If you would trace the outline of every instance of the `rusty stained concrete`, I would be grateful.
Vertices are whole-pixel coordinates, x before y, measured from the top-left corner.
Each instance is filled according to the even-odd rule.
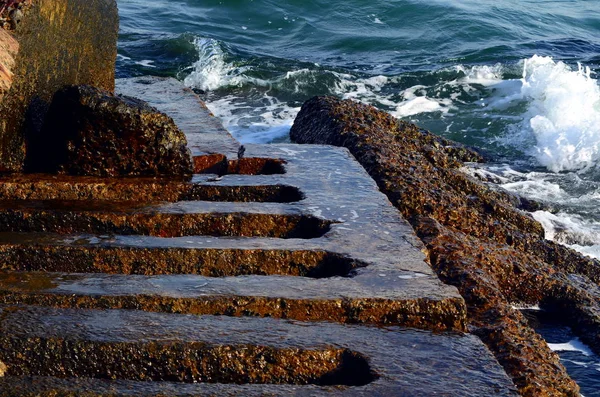
[[[4,306],[0,310],[0,355],[9,363],[6,377],[0,380],[0,397],[22,389],[24,394],[80,390],[92,396],[110,394],[152,396],[162,393],[174,396],[198,396],[219,394],[270,395],[346,395],[353,396],[446,395],[450,389],[455,396],[515,396],[516,392],[500,368],[490,364],[487,351],[473,335],[439,334],[396,327],[382,328],[324,323],[302,323],[270,319],[175,315],[116,310],[101,311]],[[33,381],[23,386],[22,375],[34,376]],[[76,380],[73,374],[87,379]]]
[[[157,282],[168,279],[168,275],[185,274],[203,276],[262,275],[253,292],[235,293],[240,286],[235,277],[227,279],[232,296],[264,297],[263,302],[283,301],[299,310],[290,310],[287,316],[318,319],[313,316],[351,322],[378,322],[441,330],[465,330],[464,303],[454,288],[440,283],[425,261],[422,246],[407,223],[402,219],[364,171],[345,150],[326,146],[272,145],[247,145],[249,156],[285,159],[286,174],[273,175],[225,175],[218,181],[209,176],[199,177],[195,184],[225,187],[246,186],[253,182],[259,185],[291,186],[301,191],[305,199],[289,203],[244,203],[189,201],[154,205],[146,210],[138,208],[112,215],[97,211],[81,211],[88,203],[81,202],[74,211],[12,210],[0,211],[0,218],[7,216],[0,239],[0,268],[14,270],[155,275]],[[86,227],[96,224],[101,235],[59,234],[77,214],[87,214],[89,220],[108,216],[126,221],[147,213],[174,214],[174,218],[196,214],[223,214],[217,229],[237,231],[238,237],[189,236],[166,238],[153,236],[114,234],[94,222],[81,222]],[[238,222],[245,217],[251,218],[279,216],[293,225],[292,219],[313,219],[329,225],[329,232],[311,239],[255,237],[239,237],[260,234],[260,227],[248,222]],[[12,227],[11,213],[24,219],[49,213],[42,235],[5,232]],[[228,297],[217,293],[206,299],[221,302],[216,307],[220,314]],[[210,286],[215,280],[196,278],[197,282]],[[321,312],[309,309],[312,302],[324,308]],[[289,283],[281,277],[291,276]],[[294,290],[304,291],[299,297]],[[297,278],[293,275],[314,276]],[[249,230],[239,229],[245,224]],[[257,313],[270,314],[261,309]],[[133,279],[129,286],[135,289]]]

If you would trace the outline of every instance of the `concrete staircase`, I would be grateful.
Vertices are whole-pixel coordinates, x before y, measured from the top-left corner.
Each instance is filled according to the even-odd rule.
[[[442,284],[426,263],[419,239],[362,168],[345,149],[326,146],[290,145],[246,145],[243,157],[238,157],[240,146],[193,93],[171,79],[139,78],[117,81],[118,91],[143,98],[172,117],[185,133],[193,153],[196,173],[191,182],[150,179],[102,179],[41,175],[2,177],[0,187],[0,358],[7,368],[0,382],[0,396],[69,395],[112,396],[296,395],[401,396],[449,395],[456,396],[517,395],[512,383],[478,338],[466,333],[466,306],[454,287]]]

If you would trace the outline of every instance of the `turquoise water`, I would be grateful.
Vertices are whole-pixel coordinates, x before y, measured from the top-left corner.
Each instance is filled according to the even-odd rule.
[[[600,70],[600,4],[595,0],[546,1],[488,0],[371,1],[355,0],[337,1],[197,0],[119,0],[121,24],[117,76],[158,75],[176,77],[197,91],[226,126],[240,141],[264,143],[288,140],[289,129],[303,101],[315,95],[327,94],[363,101],[450,138],[486,150],[492,162],[470,172],[491,175],[506,189],[552,204],[554,212],[539,211],[533,215],[544,225],[548,237],[596,258],[600,257],[600,90],[597,74]],[[587,363],[575,372],[586,396],[600,395],[600,360],[594,356],[578,361],[570,351],[566,364]]]

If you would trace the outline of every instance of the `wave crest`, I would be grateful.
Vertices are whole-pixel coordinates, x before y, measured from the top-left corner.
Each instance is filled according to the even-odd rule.
[[[563,62],[556,62],[550,57],[534,56],[524,62],[521,94],[530,102],[529,109],[525,119],[534,134],[537,144],[532,152],[539,163],[554,172],[587,169],[595,165],[600,159],[600,88],[597,81],[593,79],[589,68],[584,68],[579,64],[578,70],[573,70]]]
[[[236,67],[231,63],[227,62],[226,58],[226,54],[217,40],[199,37],[194,39],[194,44],[197,49],[199,57],[197,61],[189,68],[193,70],[184,80],[184,84],[189,87],[193,87],[205,91],[210,91],[218,89],[225,86],[240,86],[245,80],[243,73],[249,69],[248,67]]]

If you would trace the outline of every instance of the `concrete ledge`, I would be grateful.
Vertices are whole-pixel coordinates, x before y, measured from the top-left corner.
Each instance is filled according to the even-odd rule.
[[[0,380],[0,395],[38,396],[75,395],[110,396],[286,395],[512,395],[516,392],[494,359],[478,339],[466,334],[466,305],[454,287],[442,284],[425,261],[422,245],[406,222],[346,150],[324,146],[273,145],[240,147],[190,90],[182,90],[172,81],[162,80],[154,91],[145,79],[129,81],[157,101],[168,99],[190,104],[191,114],[173,112],[191,142],[196,142],[195,175],[191,182],[171,182],[156,178],[111,179],[34,176],[4,176],[0,182],[0,280],[0,346],[0,361],[7,363],[7,375]]]
[[[453,395],[470,396],[494,395],[513,396],[517,394],[508,379],[490,359],[486,349],[471,336],[432,333],[396,328],[385,329],[327,324],[310,324],[268,319],[181,316],[125,311],[103,311],[63,310],[22,307],[2,307],[0,357],[8,366],[7,377],[0,380],[1,396],[19,388],[22,381],[11,376],[50,376],[54,378],[37,378],[25,388],[30,391],[84,390],[91,395],[128,394],[132,387],[140,395],[156,395],[160,392],[175,396],[231,393],[247,391],[251,394],[270,393],[277,395],[316,393],[338,395],[441,395],[452,389]],[[76,375],[107,380],[61,381],[57,379]],[[259,383],[253,386],[231,386],[226,383]],[[485,378],[475,375],[482,368],[487,368]],[[151,379],[171,382],[130,382]],[[205,383],[221,383],[210,386]],[[44,379],[46,384],[37,383]]]
[[[218,159],[221,155],[231,159],[236,159],[240,145],[223,126],[219,120],[211,113],[203,102],[189,89],[173,89],[181,84],[176,79],[153,77],[142,77],[116,80],[116,90],[120,94],[143,98],[159,110],[167,114],[175,120],[179,128],[184,131],[190,148],[195,156],[204,156],[217,155],[212,159]]]

